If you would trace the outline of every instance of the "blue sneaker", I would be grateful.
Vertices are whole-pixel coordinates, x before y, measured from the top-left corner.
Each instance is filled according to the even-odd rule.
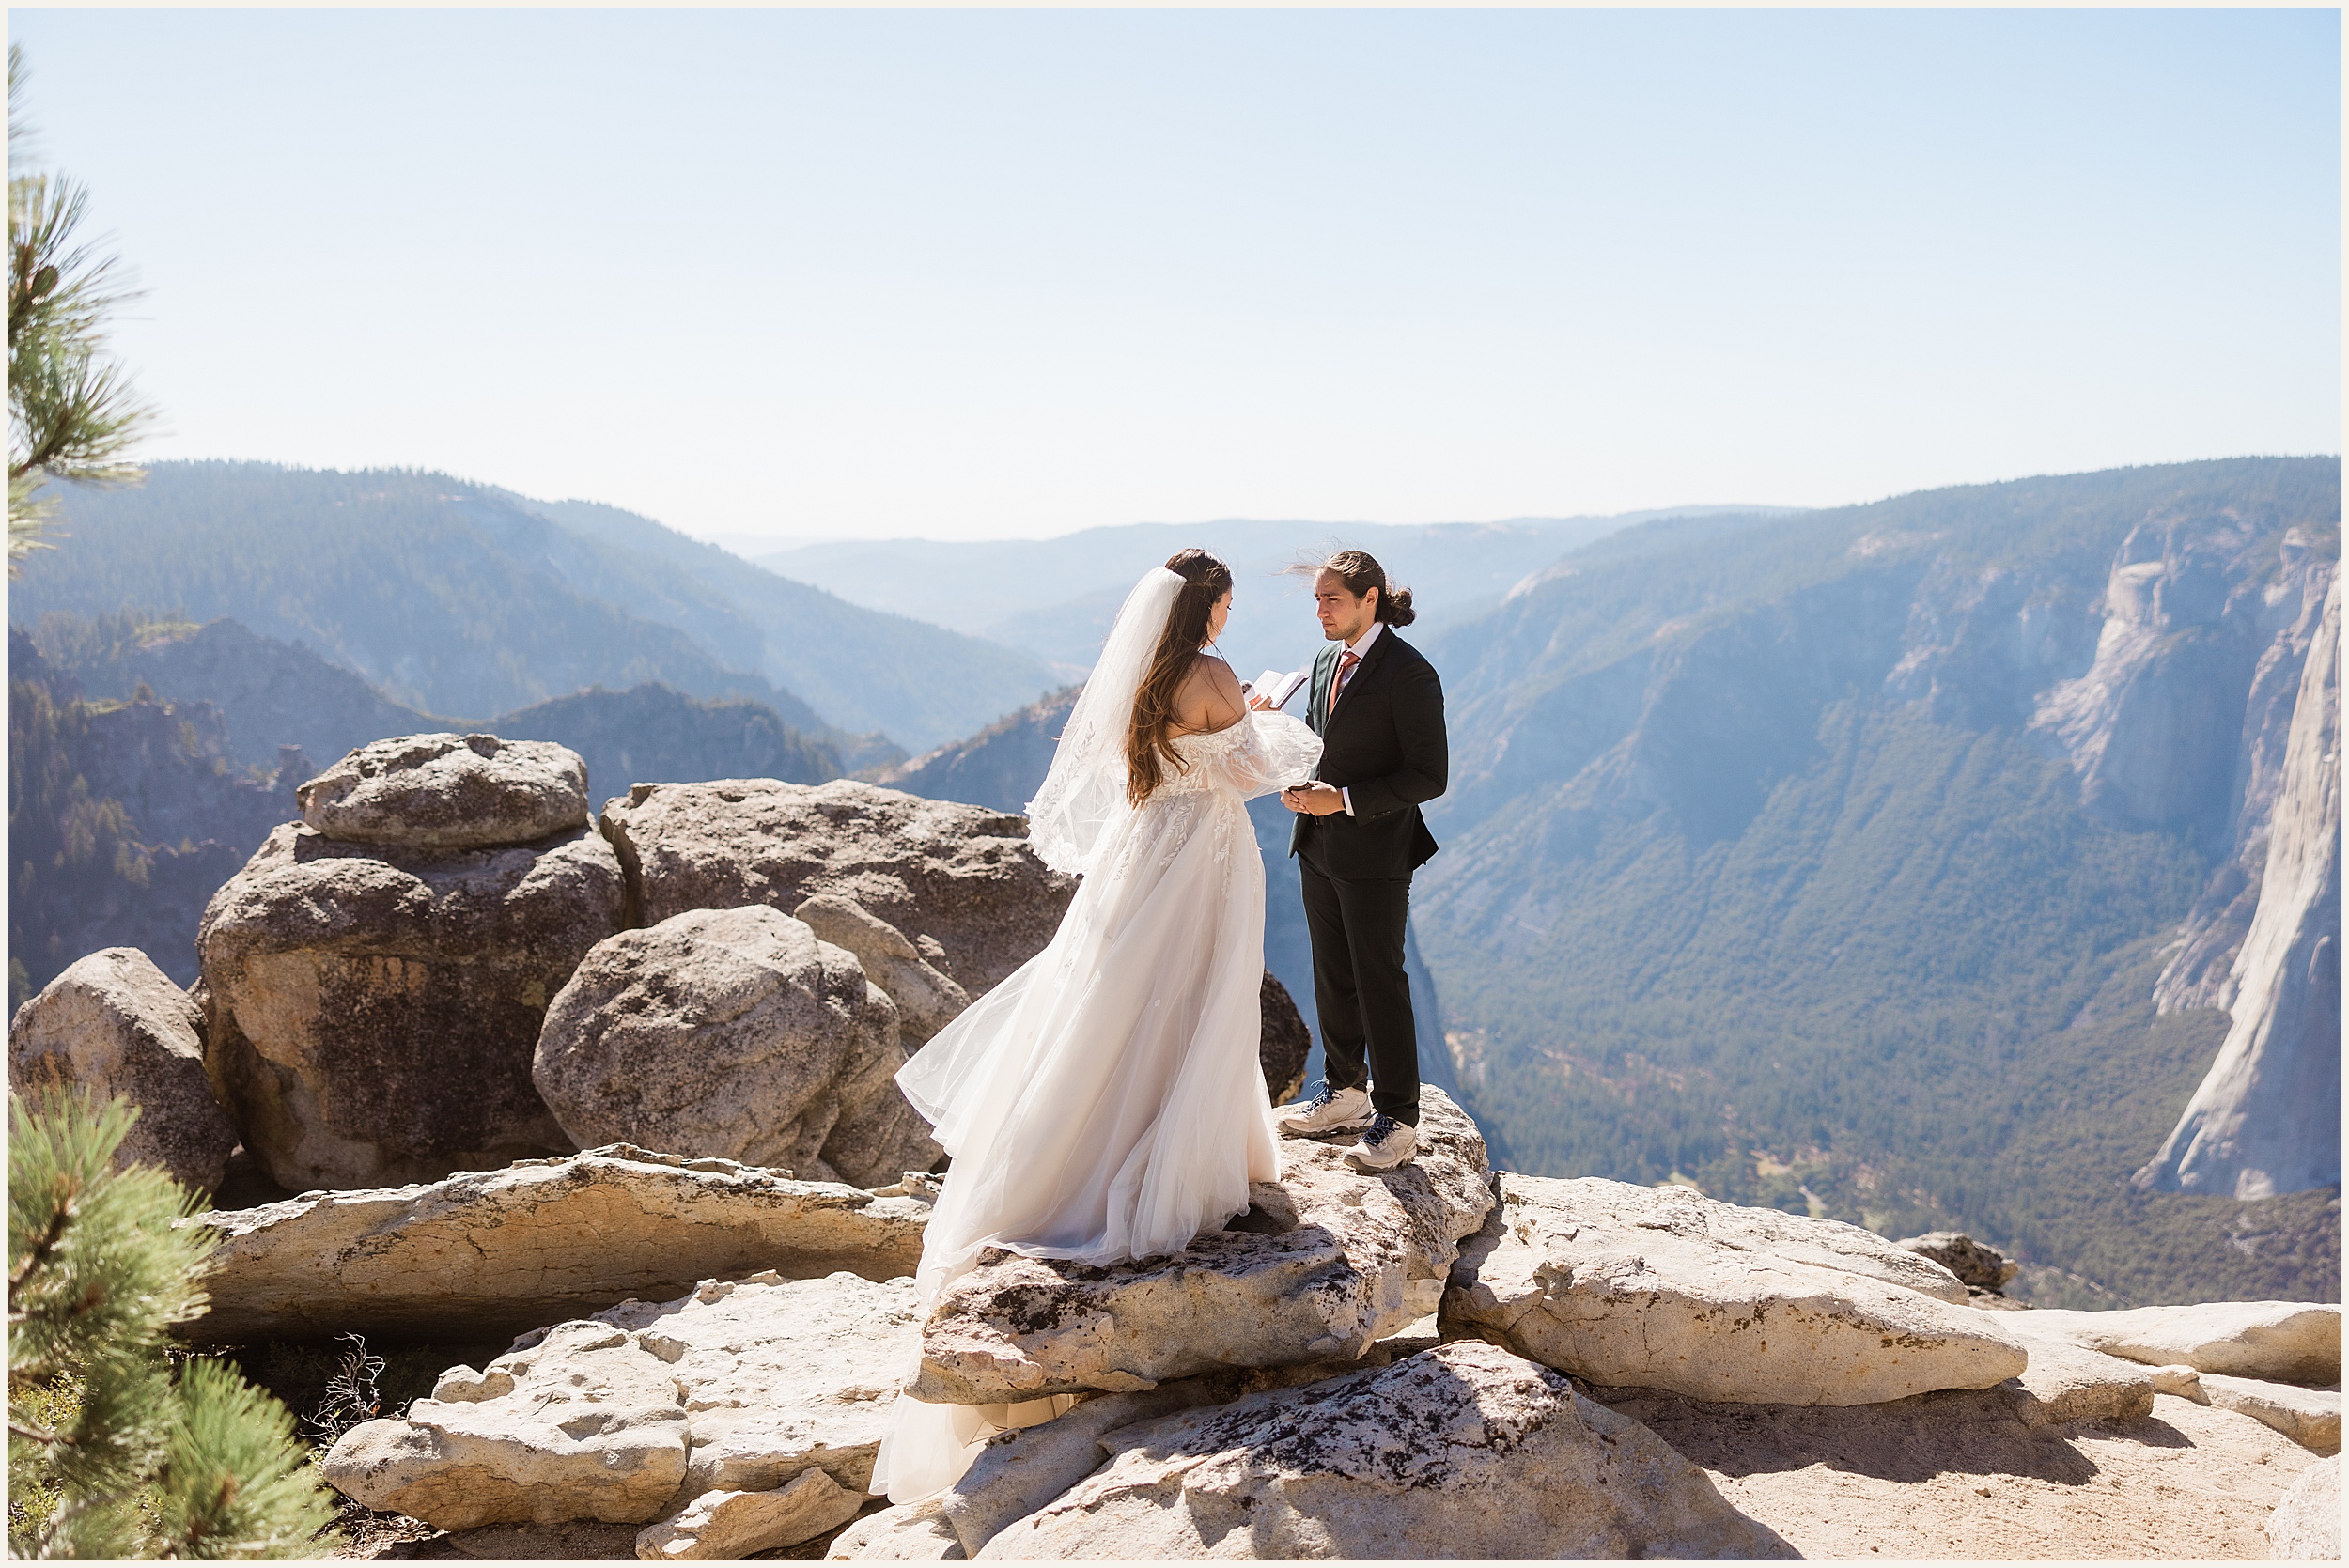
[[[1410,1159],[1417,1148],[1416,1128],[1381,1113],[1373,1116],[1361,1141],[1346,1154],[1347,1163],[1358,1171],[1373,1173],[1391,1170]]]

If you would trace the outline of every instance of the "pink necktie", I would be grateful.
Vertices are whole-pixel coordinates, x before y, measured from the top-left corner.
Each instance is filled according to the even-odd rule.
[[[1356,666],[1361,660],[1361,657],[1349,649],[1343,654],[1340,665],[1332,683],[1328,713],[1333,715],[1339,699]]]

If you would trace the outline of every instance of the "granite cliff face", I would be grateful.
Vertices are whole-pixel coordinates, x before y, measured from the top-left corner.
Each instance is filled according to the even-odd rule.
[[[2272,800],[2261,814],[2264,852],[2249,927],[2226,972],[2233,1022],[2218,1057],[2162,1149],[2136,1179],[2142,1186],[2229,1193],[2247,1200],[2341,1182],[2341,771],[2340,652],[2341,589],[2337,576],[2330,577],[2316,631],[2307,645]]]
[[[2177,946],[2155,986],[2155,1001],[2164,1012],[2194,1007],[2232,1008],[2237,996],[2232,959],[2241,947],[2260,900],[2266,867],[2271,823],[2284,784],[2290,737],[2303,701],[2303,678],[2338,571],[2338,561],[2314,554],[2301,536],[2286,536],[2282,576],[2268,590],[2271,616],[2285,619],[2261,654],[2250,682],[2234,774],[2226,853],[2181,929]]]

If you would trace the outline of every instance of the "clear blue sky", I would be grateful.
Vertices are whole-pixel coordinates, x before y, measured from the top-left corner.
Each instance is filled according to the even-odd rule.
[[[118,341],[168,421],[149,454],[438,467],[542,496],[610,500],[704,535],[989,536],[1237,514],[1409,522],[1708,502],[1833,504],[1952,482],[2243,453],[2341,448],[2341,41],[2338,11],[163,11],[11,8],[46,157],[92,186],[95,216],[152,290]]]

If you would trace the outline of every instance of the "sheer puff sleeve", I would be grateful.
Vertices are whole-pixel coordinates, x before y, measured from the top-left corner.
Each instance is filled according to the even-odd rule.
[[[1306,722],[1280,712],[1250,709],[1240,727],[1242,731],[1219,760],[1230,784],[1246,799],[1264,795],[1310,780],[1322,753],[1322,740]]]

